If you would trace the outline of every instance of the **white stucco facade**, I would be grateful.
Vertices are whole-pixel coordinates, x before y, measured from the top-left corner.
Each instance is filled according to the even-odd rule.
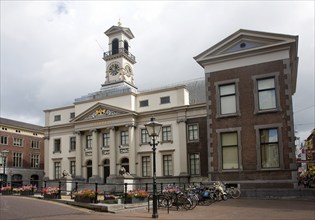
[[[149,140],[144,133],[146,123],[154,116],[158,122],[164,125],[158,138],[159,144],[157,148],[156,157],[157,176],[173,176],[188,175],[186,139],[186,118],[205,116],[207,110],[194,110],[190,105],[189,92],[184,84],[169,88],[163,88],[147,91],[139,92],[128,77],[128,73],[123,70],[118,74],[126,75],[126,77],[117,78],[117,73],[108,72],[108,68],[114,61],[122,67],[127,63],[133,71],[133,63],[128,52],[128,58],[124,57],[126,52],[111,55],[112,44],[109,43],[109,52],[104,59],[107,65],[106,70],[106,80],[99,91],[77,98],[72,105],[59,108],[45,110],[45,172],[48,179],[60,179],[60,173],[64,170],[70,171],[73,177],[96,181],[106,181],[106,177],[119,175],[119,170],[123,165],[132,176],[141,177],[152,177],[152,148],[149,144]],[[130,40],[133,36],[129,29],[118,26],[114,26],[105,32],[111,42],[117,38],[120,43],[127,40],[130,47]]]

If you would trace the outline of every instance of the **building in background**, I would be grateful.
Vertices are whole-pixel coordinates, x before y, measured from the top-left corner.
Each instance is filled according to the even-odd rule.
[[[297,187],[296,177],[297,173],[295,157],[295,140],[293,122],[292,97],[296,88],[298,59],[297,55],[298,47],[298,36],[294,36],[246,30],[241,29],[195,57],[196,61],[204,68],[206,85],[208,154],[209,162],[209,176],[211,180],[220,180],[238,183],[244,188],[290,188]]]
[[[303,161],[306,165],[306,173],[308,173],[312,175],[315,175],[315,129],[313,129],[313,130],[309,136],[308,136],[302,149],[302,154],[306,155],[304,157],[305,160]]]
[[[5,182],[14,186],[19,186],[27,184],[31,184],[38,185],[38,182],[42,180],[44,175],[44,136],[43,127],[36,125],[8,119],[4,118],[0,118],[0,152],[8,151],[5,167],[4,164],[4,158],[0,156],[0,178],[2,182]]]

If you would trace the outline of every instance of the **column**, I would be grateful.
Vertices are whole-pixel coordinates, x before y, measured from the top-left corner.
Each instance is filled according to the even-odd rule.
[[[180,138],[179,139],[179,153],[180,159],[179,157],[180,163],[180,175],[188,175],[187,164],[187,149],[186,132],[186,121],[184,120],[179,120],[178,123],[178,134]]]
[[[92,177],[95,178],[100,179],[98,171],[99,160],[98,153],[99,155],[98,142],[98,130],[94,129],[96,130],[92,130]]]
[[[76,174],[75,179],[83,179],[82,172],[82,148],[81,133],[82,132],[78,131],[76,133],[75,131],[76,141],[76,153],[75,151],[76,157]]]
[[[49,170],[50,164],[51,163],[53,162],[49,159],[50,157],[50,153],[51,151],[49,145],[49,136],[45,136],[44,139],[44,148],[45,152],[44,159],[44,179],[49,179],[49,172],[50,174]],[[53,173],[54,172],[51,172],[51,176]],[[53,180],[53,177],[52,178]]]
[[[110,128],[110,176],[116,176],[117,174],[117,170],[116,166],[117,160],[116,141],[116,131],[115,127],[111,127],[113,128]]]
[[[135,136],[135,126],[133,125],[129,125],[128,133],[129,137],[128,143],[129,145],[129,173],[134,176],[136,175],[136,153]]]

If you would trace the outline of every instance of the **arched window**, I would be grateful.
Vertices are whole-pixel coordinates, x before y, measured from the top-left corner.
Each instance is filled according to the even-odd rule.
[[[39,183],[39,176],[35,174],[31,176],[31,182],[30,180],[31,185],[33,185],[37,187],[38,189]]]
[[[129,46],[127,41],[125,39],[124,44],[124,50],[127,54],[128,52]]]
[[[22,178],[23,178],[22,175],[18,174],[14,174],[13,176],[12,174],[11,181],[11,185],[13,188],[17,188],[22,186],[23,185]]]
[[[121,161],[121,166],[125,168],[126,172],[129,173],[129,159],[127,158],[122,158]]]
[[[113,55],[118,53],[119,47],[119,43],[118,39],[114,39],[112,42],[112,53]]]

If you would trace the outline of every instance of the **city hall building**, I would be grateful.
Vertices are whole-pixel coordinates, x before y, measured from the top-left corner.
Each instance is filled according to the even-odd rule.
[[[130,29],[119,25],[108,29],[105,33],[108,37],[108,45],[109,51],[104,53],[103,58],[106,64],[105,80],[99,91],[77,98],[72,105],[59,108],[45,110],[45,173],[47,179],[60,179],[63,171],[67,170],[75,180],[105,183],[119,175],[120,168],[124,167],[130,177],[140,180],[151,179],[153,174],[152,148],[149,143],[150,139],[144,125],[153,117],[163,125],[158,140],[156,155],[156,173],[158,180],[199,181],[219,180],[228,181],[245,187],[268,186],[264,183],[271,183],[269,187],[278,186],[293,187],[295,175],[293,114],[291,97],[295,90],[297,71],[297,37],[243,30],[237,32],[194,58],[205,70],[205,78],[183,83],[170,87],[164,87],[140,92],[134,83],[136,58],[130,51],[131,40],[135,37]]]

